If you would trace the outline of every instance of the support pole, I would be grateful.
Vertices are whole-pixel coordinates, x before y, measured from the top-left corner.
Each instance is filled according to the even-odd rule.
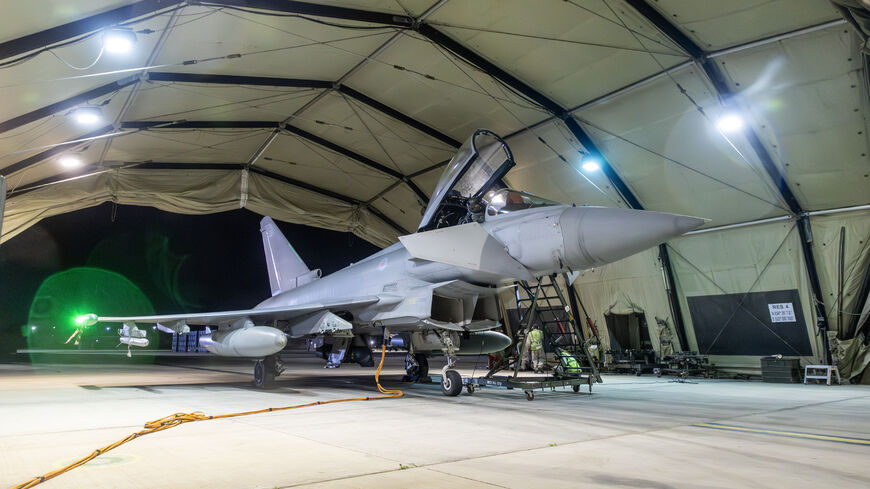
[[[690,348],[688,342],[685,326],[681,312],[679,308],[679,299],[677,294],[675,278],[673,272],[673,267],[667,249],[667,244],[664,243],[659,246],[661,263],[665,274],[666,283],[665,284],[674,325],[678,340],[683,351],[688,351]]]
[[[848,339],[854,338],[857,333],[858,324],[860,320],[860,316],[866,304],[867,299],[870,294],[870,259],[868,259],[867,265],[858,294],[855,305],[853,309],[846,337]],[[2,210],[2,206],[0,206],[0,210]],[[866,337],[870,338],[870,334]]]
[[[808,216],[802,215],[796,222],[799,234],[807,272],[811,288],[811,300],[813,304],[813,310],[816,315],[816,324],[821,340],[823,350],[822,356],[827,365],[831,365],[832,359],[827,335],[828,327],[826,308],[822,298],[821,288],[812,247],[813,237]]]
[[[6,193],[7,187],[6,180],[4,176],[0,175],[0,240],[2,240],[2,227],[4,218]]]

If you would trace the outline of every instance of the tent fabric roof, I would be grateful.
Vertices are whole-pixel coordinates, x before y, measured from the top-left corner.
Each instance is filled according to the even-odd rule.
[[[596,205],[624,205],[707,217],[711,227],[814,210],[865,204],[870,200],[867,127],[867,75],[858,37],[828,2],[813,0],[698,2],[691,0],[477,0],[374,0],[293,2],[272,0],[83,0],[76,3],[42,0],[4,5],[0,26],[0,173],[8,178],[9,192],[4,241],[45,216],[117,199],[111,185],[141,184],[134,201],[180,212],[206,212],[253,205],[244,187],[227,196],[225,185],[247,185],[243,172],[257,178],[256,211],[351,232],[382,246],[415,229],[441,166],[472,131],[483,126],[507,137],[519,164],[508,177],[510,185],[559,201]],[[139,40],[129,55],[101,52],[103,32],[112,26],[132,29]],[[80,106],[100,106],[103,122],[89,128],[75,123],[69,112]],[[749,128],[733,134],[721,134],[713,121],[737,109]],[[603,171],[587,172],[579,167],[583,153],[603,155]],[[59,157],[76,152],[85,166],[73,169],[62,167]],[[317,216],[304,219],[305,201],[316,194]],[[333,202],[340,211],[331,214],[320,207]],[[221,181],[205,194],[197,186]]]

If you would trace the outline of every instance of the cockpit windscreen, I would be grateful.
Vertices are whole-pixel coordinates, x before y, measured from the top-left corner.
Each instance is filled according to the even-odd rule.
[[[444,219],[447,211],[451,216],[463,217],[466,213],[458,208],[479,202],[485,193],[515,165],[512,154],[506,143],[493,132],[485,129],[479,129],[463,144],[448,164],[438,182],[420,223],[419,230],[433,229],[448,224]]]

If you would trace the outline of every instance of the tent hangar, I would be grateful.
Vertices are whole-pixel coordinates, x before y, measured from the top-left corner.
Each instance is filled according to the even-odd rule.
[[[9,4],[0,23],[0,172],[6,184],[1,243],[11,239],[43,218],[108,202],[151,206],[175,213],[200,214],[244,208],[279,220],[350,232],[383,248],[415,230],[445,163],[475,128],[488,128],[508,140],[518,164],[506,178],[509,186],[559,202],[664,211],[708,218],[705,228],[619,262],[581,272],[574,283],[595,323],[606,328],[605,314],[642,314],[655,349],[664,333],[683,349],[707,354],[719,367],[757,369],[761,355],[781,354],[812,363],[838,362],[844,377],[860,376],[870,359],[866,343],[870,285],[870,170],[868,139],[867,13],[860,2],[799,0],[700,2],[689,0],[522,1],[394,0],[315,1],[239,0],[88,0],[73,3],[45,0]],[[770,306],[785,305],[781,317]]]

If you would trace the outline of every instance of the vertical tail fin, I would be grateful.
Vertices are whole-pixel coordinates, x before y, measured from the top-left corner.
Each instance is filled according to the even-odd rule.
[[[272,295],[295,288],[297,284],[297,278],[308,273],[309,269],[301,259],[292,246],[270,217],[264,217],[261,221],[261,230],[267,267]]]

